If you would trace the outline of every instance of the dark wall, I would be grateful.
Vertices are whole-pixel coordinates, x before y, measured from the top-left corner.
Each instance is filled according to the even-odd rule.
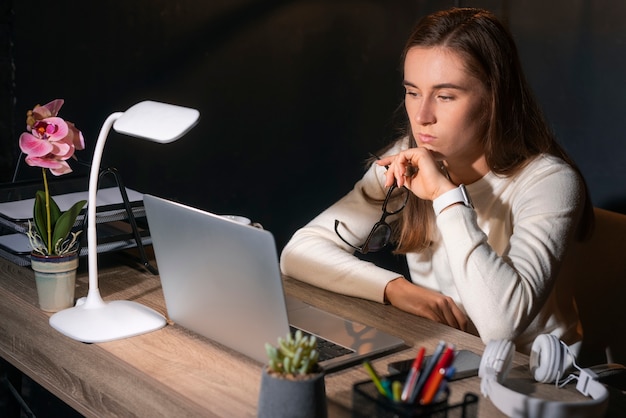
[[[177,143],[161,146],[111,134],[105,152],[104,163],[119,168],[128,187],[182,201],[217,213],[242,213],[260,222],[275,234],[280,248],[296,229],[347,191],[362,173],[362,161],[392,137],[391,115],[402,98],[399,54],[415,21],[424,14],[457,4],[490,8],[509,23],[517,39],[528,74],[556,130],[589,179],[596,205],[616,205],[624,196],[625,171],[621,163],[626,146],[619,140],[622,104],[626,98],[620,76],[624,65],[624,32],[618,24],[626,15],[622,2],[518,1],[395,1],[329,0],[307,1],[235,0],[213,1],[187,0],[138,0],[125,2],[13,1],[12,39],[15,70],[14,134],[9,145],[2,136],[3,157],[9,151],[15,154],[3,160],[2,173],[8,173],[6,160],[17,160],[16,145],[26,110],[58,97],[67,100],[60,116],[76,123],[86,137],[88,147],[79,157],[88,161],[103,120],[110,114],[147,98],[198,108],[201,113],[201,123]]]
[[[620,0],[548,1],[525,0],[521,1],[510,1],[510,17],[511,29],[518,40],[523,61],[529,78],[557,135],[581,168],[590,186],[593,202],[598,206],[626,213],[626,144],[624,133],[624,126],[626,106],[626,84],[623,79],[626,72],[626,2]]]

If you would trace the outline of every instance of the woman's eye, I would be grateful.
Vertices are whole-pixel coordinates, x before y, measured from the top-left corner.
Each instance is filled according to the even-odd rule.
[[[417,97],[418,95],[418,93],[414,91],[408,91],[407,89],[406,94],[406,95],[413,96],[413,97]]]

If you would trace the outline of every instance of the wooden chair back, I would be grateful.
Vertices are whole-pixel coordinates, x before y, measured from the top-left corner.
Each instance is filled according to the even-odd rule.
[[[574,244],[564,261],[562,273],[571,279],[574,298],[579,314],[583,335],[583,344],[579,358],[579,363],[586,366],[604,363],[615,363],[626,364],[626,215],[598,208],[595,208],[595,229],[590,240]]]

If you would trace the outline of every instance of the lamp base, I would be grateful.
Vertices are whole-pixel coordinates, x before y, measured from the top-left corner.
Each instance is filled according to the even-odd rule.
[[[83,304],[58,312],[51,316],[49,322],[52,327],[63,334],[73,339],[88,343],[106,342],[138,335],[157,330],[165,326],[166,320],[161,314],[145,306],[135,302],[121,300],[109,302],[95,308],[87,307]]]

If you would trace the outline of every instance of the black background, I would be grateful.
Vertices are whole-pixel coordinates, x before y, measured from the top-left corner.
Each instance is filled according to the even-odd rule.
[[[626,88],[623,82],[626,46],[622,22],[626,16],[626,6],[620,1],[413,1],[321,0],[317,1],[225,0],[137,0],[120,2],[28,1],[5,0],[2,7],[2,99],[0,117],[0,181],[10,181],[18,157],[17,140],[24,127],[25,111],[59,97],[67,100],[59,115],[75,123],[86,136],[87,150],[78,153],[81,160],[89,161],[101,124],[111,112],[123,111],[138,101],[150,99],[198,108],[202,121],[186,136],[171,145],[159,145],[111,133],[102,162],[119,169],[128,188],[177,200],[218,213],[236,213],[250,217],[274,233],[280,248],[294,231],[350,189],[363,172],[363,161],[393,137],[392,114],[402,100],[400,55],[404,42],[419,16],[454,5],[488,7],[506,22],[517,40],[527,74],[560,140],[580,165],[590,185],[594,205],[621,211],[626,179],[622,125]]]

